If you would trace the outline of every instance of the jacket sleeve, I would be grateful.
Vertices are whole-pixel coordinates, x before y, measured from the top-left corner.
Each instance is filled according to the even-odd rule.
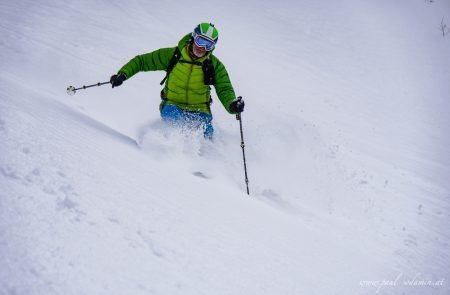
[[[215,87],[216,93],[219,99],[227,111],[232,114],[229,108],[230,104],[236,97],[233,87],[230,80],[229,76],[225,67],[217,57],[213,56],[212,59],[215,75]]]
[[[136,56],[121,68],[118,72],[126,75],[127,79],[130,78],[137,73],[143,71],[150,71],[167,70],[168,65],[175,51],[175,48],[163,48],[152,52]]]

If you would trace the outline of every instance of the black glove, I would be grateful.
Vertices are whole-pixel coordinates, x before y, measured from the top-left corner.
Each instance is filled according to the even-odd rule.
[[[112,76],[111,75],[110,82],[112,84],[112,88],[119,86],[128,78],[122,73],[118,73],[120,74],[116,74]]]
[[[240,96],[233,100],[229,107],[230,111],[233,113],[240,113],[244,111],[245,102],[244,101],[241,96]]]

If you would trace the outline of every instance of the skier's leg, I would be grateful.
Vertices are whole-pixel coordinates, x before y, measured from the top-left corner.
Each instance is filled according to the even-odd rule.
[[[177,106],[169,104],[165,104],[161,109],[160,113],[163,120],[164,121],[170,124],[178,126],[184,126],[188,128],[194,128],[192,129],[202,128],[203,132],[205,138],[212,140],[213,136],[214,130],[212,123],[212,115],[207,113],[199,112],[185,111]]]
[[[212,118],[213,119],[211,114],[201,113],[199,113],[199,117],[202,122],[202,126],[204,135],[205,138],[211,140],[213,139],[214,130],[212,122]]]
[[[175,125],[180,123],[180,122],[183,118],[183,110],[177,106],[169,104],[165,104],[161,109],[160,113],[163,120],[164,121],[171,124]]]

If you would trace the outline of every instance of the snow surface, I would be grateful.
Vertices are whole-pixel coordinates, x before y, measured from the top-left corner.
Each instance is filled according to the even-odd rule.
[[[286,1],[138,1],[20,1],[2,0],[0,10],[0,294],[450,294],[450,186],[449,119],[450,35],[443,37],[439,27],[442,19],[450,25],[450,0]],[[203,20],[216,23],[221,36],[215,54],[225,63],[237,93],[247,101],[243,119],[251,197],[246,196],[238,122],[225,111],[216,97],[213,106],[216,142],[205,142],[199,134],[167,129],[158,118],[159,84],[165,73],[140,73],[115,90],[105,86],[79,91],[73,98],[66,95],[65,88],[105,81],[133,56],[163,47],[174,46],[182,36]]]

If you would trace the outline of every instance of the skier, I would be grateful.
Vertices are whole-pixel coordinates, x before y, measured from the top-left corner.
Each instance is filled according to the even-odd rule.
[[[212,139],[214,131],[212,123],[210,85],[214,86],[219,99],[227,111],[232,114],[243,112],[245,104],[241,97],[237,98],[224,65],[212,53],[218,40],[218,31],[212,23],[202,23],[195,27],[194,31],[184,36],[179,42],[177,47],[160,49],[152,52],[137,56],[124,65],[110,80],[113,88],[119,86],[126,80],[141,71],[150,71],[163,70],[167,73],[161,84],[165,84],[161,92],[160,114],[163,120],[169,124],[191,128],[201,128],[205,138]]]

